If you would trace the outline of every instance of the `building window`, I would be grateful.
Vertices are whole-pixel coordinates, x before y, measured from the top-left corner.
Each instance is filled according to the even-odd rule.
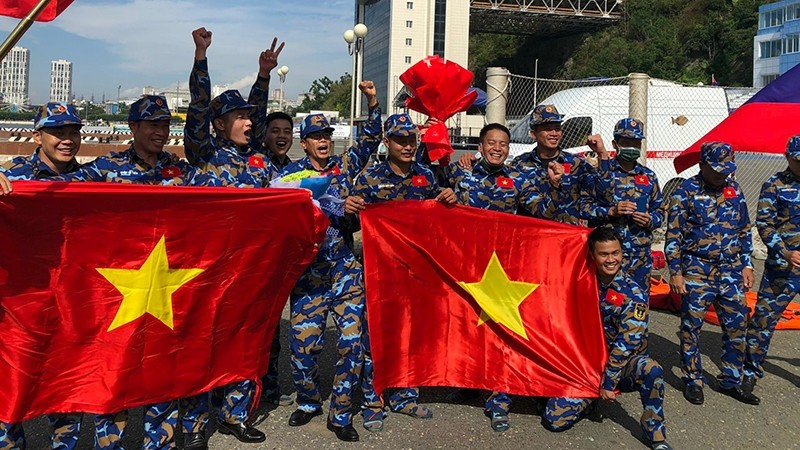
[[[410,1],[406,3],[407,9],[413,9],[413,2],[410,2]]]
[[[407,20],[406,23],[406,28],[412,28],[413,24],[414,23],[410,20]]]
[[[783,25],[784,20],[784,13],[786,10],[786,8],[781,8],[773,10],[764,12],[760,14],[759,24],[759,28],[766,28]]]
[[[782,53],[785,54],[800,53],[800,34],[792,34],[786,36],[783,40],[783,44]]]
[[[411,64],[412,60],[412,57],[410,56],[406,56],[405,59],[405,63],[407,64]]]
[[[446,0],[436,0],[434,6],[434,22],[433,45],[433,53],[445,59],[445,46],[446,24]]]
[[[778,74],[775,74],[771,75],[762,75],[761,78],[762,82],[762,86],[765,86],[770,83],[777,79],[779,75]]]
[[[770,58],[777,57],[781,55],[781,40],[775,40],[771,41],[760,42],[760,59]]]
[[[412,40],[411,38],[407,38],[405,39],[405,43],[407,46],[411,46],[412,44]]]
[[[796,3],[786,7],[786,13],[785,20],[787,21],[791,20],[800,19],[800,3]]]

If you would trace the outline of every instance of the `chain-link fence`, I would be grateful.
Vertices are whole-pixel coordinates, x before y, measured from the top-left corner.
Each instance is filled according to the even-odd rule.
[[[656,173],[666,200],[682,180],[699,172],[696,165],[680,173],[675,173],[674,158],[706,134],[755,93],[756,89],[688,85],[657,79],[645,79],[645,87],[639,90],[633,89],[634,95],[631,101],[631,77],[605,78],[594,78],[578,80],[559,80],[535,78],[511,74],[505,116],[512,133],[511,157],[531,150],[535,144],[529,134],[528,116],[536,104],[553,104],[564,117],[562,147],[568,151],[592,155],[585,143],[587,135],[600,134],[610,150],[613,128],[618,120],[630,116],[642,120],[645,126],[646,165]],[[756,207],[761,185],[768,177],[787,166],[783,156],[758,153],[737,152],[737,178],[748,204],[751,220],[755,219]],[[754,228],[755,256],[759,259],[765,258],[765,250]]]

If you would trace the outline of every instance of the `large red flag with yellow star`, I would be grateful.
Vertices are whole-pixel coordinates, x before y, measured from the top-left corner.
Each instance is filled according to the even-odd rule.
[[[187,397],[234,381],[258,378],[266,372],[270,343],[291,288],[313,258],[316,244],[322,241],[327,222],[306,191],[289,189],[259,190],[80,183],[15,182],[13,194],[0,198],[0,343],[0,421],[16,422],[50,412],[108,413],[140,405]]]
[[[446,207],[434,201],[394,201],[368,207],[361,213],[369,331],[374,363],[374,386],[379,392],[388,387],[439,386],[473,387],[532,396],[598,397],[607,352],[601,323],[596,276],[588,260],[586,241],[590,229],[462,206]]]

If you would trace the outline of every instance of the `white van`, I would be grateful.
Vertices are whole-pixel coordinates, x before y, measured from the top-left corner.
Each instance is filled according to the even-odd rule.
[[[729,103],[725,88],[713,86],[685,86],[654,78],[650,83],[648,94],[648,118],[643,118],[646,128],[647,166],[655,171],[662,188],[666,188],[668,181],[677,177],[686,178],[698,172],[696,166],[679,174],[675,172],[673,161],[675,157],[707,133],[729,115]],[[561,147],[572,153],[583,153],[591,150],[584,144],[588,135],[600,134],[610,151],[614,126],[620,119],[628,117],[629,101],[629,86],[625,85],[570,88],[560,91],[548,97],[538,104],[553,104],[564,117]],[[533,149],[535,144],[529,134],[529,114],[511,129],[510,159]]]

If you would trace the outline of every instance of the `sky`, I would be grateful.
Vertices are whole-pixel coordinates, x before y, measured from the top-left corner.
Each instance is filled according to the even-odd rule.
[[[73,62],[73,90],[77,98],[116,99],[118,85],[121,99],[139,97],[144,86],[154,86],[160,89],[188,89],[188,80],[193,61],[194,46],[191,31],[204,26],[213,33],[211,46],[208,51],[209,70],[212,84],[224,84],[241,91],[246,96],[256,76],[260,51],[268,49],[274,36],[287,43],[278,60],[278,68],[284,65],[290,68],[284,85],[285,99],[295,99],[299,93],[308,91],[313,81],[325,76],[334,79],[352,71],[352,60],[341,34],[354,24],[354,2],[350,0],[279,1],[275,0],[77,0],[52,22],[35,22],[17,45],[30,49],[30,97],[33,105],[49,100],[50,64],[52,60],[65,59]],[[0,17],[0,30],[6,36],[19,23],[16,19]],[[271,90],[280,87],[276,68],[273,72]]]

